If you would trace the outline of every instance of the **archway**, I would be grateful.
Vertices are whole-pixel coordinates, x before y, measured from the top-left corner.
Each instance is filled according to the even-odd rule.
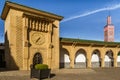
[[[119,50],[117,57],[117,67],[120,67],[120,52]]]
[[[101,66],[100,53],[100,51],[98,50],[94,50],[92,54],[91,60],[91,64],[93,68],[96,68]]]
[[[60,54],[60,68],[70,68],[70,62],[69,53],[66,49],[62,48]]]
[[[104,62],[105,60],[105,67],[113,67],[113,61],[114,63],[113,58],[113,52],[110,50],[106,52]]]
[[[34,55],[33,60],[33,65],[38,64],[42,64],[43,62],[43,60],[41,54],[38,52]]]
[[[75,68],[86,68],[86,51],[82,49],[81,49],[77,51],[75,57],[74,69]]]

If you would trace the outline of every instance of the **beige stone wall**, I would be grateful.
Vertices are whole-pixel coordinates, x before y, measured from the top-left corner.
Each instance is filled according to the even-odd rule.
[[[29,48],[29,53],[28,53],[30,57],[29,58],[29,67],[31,63],[32,65],[33,63],[33,58],[35,54],[35,53],[39,52],[41,55],[43,59],[43,64],[48,64],[48,53],[49,55],[48,50],[48,46],[49,48],[48,44],[48,40],[50,40],[46,37],[48,37],[48,33],[41,32],[33,31],[29,31],[31,32],[27,34],[30,34],[29,37],[30,42],[31,46]],[[32,42],[32,37],[33,39],[32,35],[35,33],[39,33],[43,35],[44,39],[44,43],[40,45],[37,45]]]
[[[23,51],[22,42],[23,44],[22,40],[23,42],[22,35],[22,26],[21,28],[22,24],[22,12],[14,10],[15,9],[10,9],[10,10],[7,17],[5,21],[5,43],[6,49],[5,47],[5,52],[6,58],[7,56],[6,60],[7,59],[7,64],[8,66],[6,67],[13,69],[22,69],[23,60],[22,56],[23,58]],[[7,58],[9,57],[9,58],[8,60]],[[19,66],[21,67],[18,67]]]
[[[58,69],[59,67],[59,60],[60,56],[59,58],[60,54],[60,49],[59,45],[60,47],[59,43],[60,45],[59,36],[60,38],[59,34],[59,30],[60,26],[59,25],[59,21],[57,20],[53,22],[53,33],[54,35],[52,37],[52,46],[53,44],[52,53],[51,52],[52,56],[51,59],[52,57],[51,61],[52,59],[51,64],[53,65],[51,65],[53,69]]]
[[[29,59],[29,67],[33,62],[33,58],[36,52],[37,54],[37,52],[41,53],[41,54],[43,58],[43,64],[48,64],[50,68],[54,69],[55,68],[59,68],[59,32],[58,34],[59,30],[59,21],[54,21],[56,22],[52,23],[50,23],[49,27],[52,27],[52,31],[44,32],[32,31],[31,29],[30,33],[27,34],[31,34],[29,36],[29,40],[31,41],[29,41],[31,45],[29,49],[30,58]],[[43,35],[44,37],[44,43],[40,45],[36,45],[36,44],[32,42],[32,35],[35,33],[39,33]],[[52,24],[53,24],[55,25],[53,26]]]
[[[8,14],[5,21],[5,29],[4,27],[5,31],[4,30],[5,34],[5,59],[7,68],[9,65],[10,67],[10,63],[7,61],[10,61],[10,52],[9,47],[10,49],[9,45],[10,35],[10,27],[8,26],[12,26],[10,24],[11,19],[10,21],[10,15],[9,14],[11,13],[8,13]]]

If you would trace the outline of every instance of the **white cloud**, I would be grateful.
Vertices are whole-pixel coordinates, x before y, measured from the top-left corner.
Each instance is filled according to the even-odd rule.
[[[119,9],[120,7],[120,3],[118,4],[104,8],[102,8],[94,10],[81,14],[74,16],[72,16],[63,20],[64,21],[60,21],[62,22],[60,23],[65,22],[75,19],[82,17],[83,17],[97,13],[102,11],[111,10]]]

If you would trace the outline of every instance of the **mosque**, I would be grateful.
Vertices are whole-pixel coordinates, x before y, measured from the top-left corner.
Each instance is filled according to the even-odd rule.
[[[40,10],[36,9],[12,2],[8,1],[6,1],[1,15],[1,19],[4,20],[5,43],[4,44],[0,44],[0,68],[10,69],[15,70],[13,69],[22,70],[30,70],[30,65],[33,64],[39,63],[46,64],[52,69],[69,68],[93,68],[116,67],[120,67],[120,42],[114,42],[114,26],[111,21],[111,16],[107,16],[107,22],[104,28],[104,41],[84,40],[80,39],[66,38],[60,38],[59,34],[59,30],[60,28],[59,24],[63,17],[55,14]]]

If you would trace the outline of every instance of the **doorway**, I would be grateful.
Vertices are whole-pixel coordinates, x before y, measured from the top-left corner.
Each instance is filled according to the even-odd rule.
[[[43,60],[41,54],[38,52],[34,55],[33,60],[33,65],[40,64],[44,63],[43,62]]]

